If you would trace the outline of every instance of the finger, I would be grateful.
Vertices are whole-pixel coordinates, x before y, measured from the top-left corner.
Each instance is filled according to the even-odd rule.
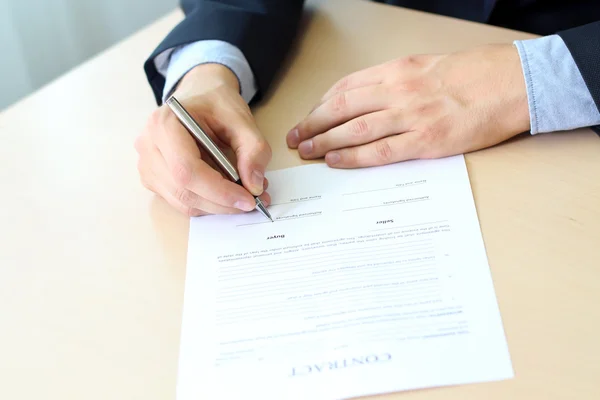
[[[234,150],[237,161],[237,166],[240,177],[245,188],[254,195],[260,195],[263,191],[264,176],[267,166],[271,159],[272,154],[270,146],[260,133],[258,128],[251,114],[242,110],[234,108],[224,109],[215,110],[215,118],[228,122],[225,124],[219,124],[217,135],[224,138],[224,141]]]
[[[162,196],[168,204],[174,208],[179,212],[190,217],[195,217],[214,214],[221,214],[218,212],[210,212],[194,208],[186,205],[180,201],[173,195],[169,192],[166,192],[164,196]],[[271,202],[271,198],[268,193],[264,192],[260,197],[262,201],[265,206],[269,206]],[[239,213],[242,211],[236,210],[231,213]]]
[[[172,195],[168,192],[164,193],[166,194],[160,196],[169,204],[169,205],[179,212],[189,217],[196,217],[204,215],[208,215],[208,213],[201,210],[195,209],[185,205],[180,202]]]
[[[157,189],[158,194],[165,198],[171,204],[186,214],[191,216],[209,214],[235,214],[243,212],[239,208],[225,207],[219,204],[215,203],[200,196],[196,193],[184,187],[177,184],[169,172],[168,167],[160,152],[156,149],[151,154],[153,175],[155,179],[154,185]]]
[[[384,63],[361,70],[350,74],[342,78],[333,85],[322,97],[318,105],[323,103],[339,93],[366,86],[379,84],[383,82],[386,69],[387,63]]]
[[[254,208],[254,199],[244,188],[226,179],[218,172],[202,161],[199,149],[192,137],[173,116],[166,121],[161,132],[157,134],[155,141],[166,163],[168,171],[177,187],[184,188],[211,202],[224,207],[235,208],[248,212]]]
[[[146,189],[155,192],[154,183],[156,179],[152,170],[151,165],[152,158],[150,153],[151,149],[155,147],[145,132],[135,139],[135,148],[138,154],[137,168],[141,182]]]
[[[183,189],[178,189],[172,179],[165,162],[158,148],[154,147],[147,150],[147,158],[151,159],[151,166],[150,175],[154,178],[151,183],[160,189],[155,191],[182,213],[191,216],[195,216],[213,214],[235,214],[243,212],[235,208],[222,207],[207,200],[190,191]],[[265,206],[271,205],[271,197],[266,191],[269,185],[269,181],[265,177],[264,184],[264,191],[259,197]]]
[[[162,177],[166,175],[170,179],[167,173],[157,173],[157,171],[166,169],[165,163],[158,149],[153,145],[149,146],[147,145],[141,146],[142,141],[136,141],[136,147],[141,155],[138,165],[144,186],[151,190],[166,201],[172,207],[182,214],[192,217],[207,214],[202,211],[183,204],[172,195],[169,190],[165,189],[164,184],[160,182],[159,176]]]
[[[383,82],[382,71],[382,66],[380,65],[353,73],[343,78],[330,88],[311,111],[309,115],[313,113],[333,97],[345,92],[365,87],[378,85]],[[309,136],[305,133],[301,133],[301,129],[296,126],[288,132],[286,139],[287,143],[290,148],[296,148],[304,140]],[[343,98],[338,98],[333,108],[338,107],[345,102]]]
[[[406,133],[384,138],[364,145],[332,151],[326,154],[325,160],[330,167],[339,168],[358,168],[383,165],[418,158],[419,151],[421,146],[416,132],[406,132]]]
[[[166,197],[170,197],[174,199],[179,203],[191,210],[199,210],[207,214],[238,214],[244,212],[236,208],[224,207],[201,197],[188,189],[182,188],[171,182],[167,187],[167,182],[163,182],[164,186],[161,191],[162,193],[166,193]]]
[[[372,67],[355,72],[341,79],[326,92],[321,99],[319,104],[321,104],[337,94],[346,91],[362,87],[383,83],[391,78],[394,79],[400,76],[407,77],[416,72],[421,67],[428,56],[420,55],[411,55],[404,57],[398,58]]]
[[[272,200],[272,199],[269,193],[267,192],[263,192],[259,197],[259,198],[265,206],[269,206],[271,204]]]
[[[410,114],[406,113],[402,110],[394,108],[388,110],[380,111],[360,116],[351,120],[328,131],[304,142],[299,147],[299,154],[304,159],[313,159],[322,157],[329,151],[366,144],[388,136],[403,133],[410,130],[414,121]]]
[[[333,96],[318,107],[296,126],[294,130],[287,135],[287,143],[289,147],[301,149],[304,141],[346,122],[361,115],[384,109],[390,105],[391,101],[389,93],[383,85],[372,85],[339,93]]]
[[[182,213],[191,217],[205,215],[231,215],[243,213],[243,211],[233,208],[226,208],[213,203],[205,199],[203,199],[191,192],[181,192],[177,189],[173,188],[170,190],[161,190],[164,195],[160,194],[168,202]],[[259,197],[265,207],[268,207],[272,201],[269,193],[263,192]]]

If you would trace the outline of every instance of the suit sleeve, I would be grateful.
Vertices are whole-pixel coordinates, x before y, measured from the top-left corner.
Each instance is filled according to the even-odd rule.
[[[600,112],[600,21],[564,31],[558,33],[561,37],[569,50],[579,70],[599,112]],[[600,134],[600,126],[597,126],[593,129]]]
[[[526,85],[530,119],[530,134],[549,132],[562,131],[594,126],[600,124],[600,113],[574,60],[561,37],[556,34],[535,39],[515,41],[521,60],[521,64]]]
[[[154,59],[164,52],[187,44],[204,40],[219,40],[232,44],[241,50],[251,67],[258,87],[257,99],[268,90],[294,39],[302,13],[304,0],[180,0],[186,18],[172,30],[145,62],[144,69],[157,103],[161,104],[165,78],[157,71]]]

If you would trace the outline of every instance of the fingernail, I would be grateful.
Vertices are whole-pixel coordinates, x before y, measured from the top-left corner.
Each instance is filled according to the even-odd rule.
[[[298,149],[298,150],[301,154],[308,155],[313,152],[313,142],[312,140],[308,140],[299,144]]]
[[[257,170],[254,170],[251,175],[251,181],[252,191],[254,192],[259,192],[253,194],[259,194],[262,192],[264,181],[264,174]]]
[[[250,203],[244,200],[242,200],[234,203],[234,208],[244,211],[251,211],[255,208],[255,204],[254,203]]]
[[[288,134],[288,141],[289,145],[293,146],[297,146],[298,145],[300,141],[298,129],[294,128]]]
[[[340,160],[341,158],[339,154],[335,152],[331,152],[326,155],[326,160],[327,164],[332,165],[337,164]]]

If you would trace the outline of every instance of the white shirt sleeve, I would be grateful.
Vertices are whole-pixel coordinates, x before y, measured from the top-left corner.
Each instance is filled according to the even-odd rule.
[[[185,74],[198,65],[209,63],[215,63],[220,64],[230,69],[236,76],[240,85],[240,94],[248,104],[255,95],[257,91],[257,87],[254,75],[248,62],[242,52],[235,46],[227,42],[216,40],[203,40],[168,50],[158,55],[155,59],[155,64],[158,71],[166,80],[163,92],[163,102],[167,99],[179,81]]]

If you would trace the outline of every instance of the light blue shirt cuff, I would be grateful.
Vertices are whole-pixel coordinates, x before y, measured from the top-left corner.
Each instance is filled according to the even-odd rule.
[[[203,40],[183,46],[165,51],[155,58],[155,64],[158,71],[164,76],[166,81],[163,91],[163,101],[165,101],[172,92],[177,84],[183,76],[197,65],[209,63],[216,63],[227,67],[235,74],[238,79],[240,86],[240,94],[248,104],[257,93],[257,87],[254,76],[250,66],[242,52],[235,46],[227,42],[216,40]]]
[[[573,58],[561,37],[557,35],[552,35],[541,38],[514,42],[518,50],[526,83],[531,126],[531,134],[567,130],[600,125],[600,114]]]

